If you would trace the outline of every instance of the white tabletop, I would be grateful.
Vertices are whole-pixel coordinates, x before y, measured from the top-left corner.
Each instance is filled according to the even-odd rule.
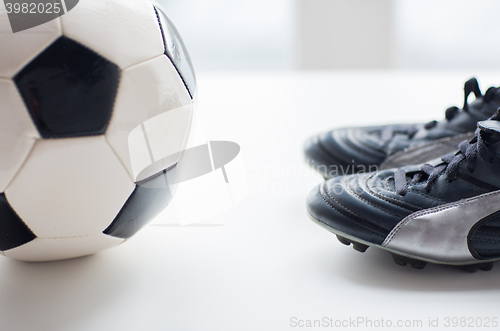
[[[325,73],[241,74],[205,74],[199,76],[199,110],[208,140],[233,140],[241,145],[249,180],[248,198],[230,210],[211,220],[223,226],[161,226],[161,217],[125,244],[94,256],[52,263],[24,263],[4,258],[0,259],[0,330],[72,330],[163,330],[216,331],[312,329],[298,327],[298,321],[330,319],[342,321],[370,319],[372,323],[422,320],[422,329],[428,329],[429,319],[438,319],[443,330],[447,318],[500,318],[500,264],[491,271],[470,274],[455,268],[431,265],[420,271],[394,264],[389,253],[373,249],[361,254],[339,243],[334,236],[310,221],[306,215],[305,200],[309,190],[322,179],[307,168],[302,159],[301,144],[310,135],[334,127],[386,123],[425,121],[443,118],[446,106],[462,104],[462,83],[471,76],[470,72],[346,72]],[[476,73],[483,88],[500,83],[500,73]],[[359,324],[356,329],[362,330],[366,324]]]

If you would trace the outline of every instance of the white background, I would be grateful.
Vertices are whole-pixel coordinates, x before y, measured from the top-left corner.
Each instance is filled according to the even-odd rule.
[[[443,324],[445,317],[500,317],[500,269],[498,265],[490,272],[467,273],[457,268],[429,265],[423,271],[393,264],[390,254],[373,248],[362,254],[339,243],[334,236],[307,219],[305,204],[307,193],[322,180],[303,164],[301,146],[307,136],[332,127],[390,122],[409,122],[443,118],[445,107],[462,102],[462,83],[470,76],[469,72],[438,74],[430,72],[409,72],[395,73],[380,71],[370,73],[210,74],[200,75],[199,107],[208,140],[226,139],[240,143],[249,176],[250,191],[246,199],[234,208],[216,217],[215,221],[225,226],[183,227],[150,225],[125,244],[94,256],[52,263],[24,263],[4,258],[0,260],[0,331],[33,330],[67,331],[110,330],[174,330],[178,331],[291,330],[290,318],[317,319],[328,317],[340,320],[359,317],[397,321],[406,319],[427,321],[438,317]],[[483,88],[495,83],[499,73],[477,72]]]
[[[485,90],[489,85],[499,85],[498,56],[500,49],[496,41],[500,31],[496,16],[499,4],[491,0],[394,0],[394,30],[385,37],[393,41],[389,69],[416,69],[420,71],[394,70],[341,70],[306,72],[293,69],[306,68],[299,57],[301,24],[298,2],[290,0],[163,0],[164,5],[186,41],[199,75],[199,109],[207,139],[235,141],[241,145],[249,178],[249,193],[246,199],[234,208],[214,218],[212,223],[223,226],[185,227],[158,225],[169,221],[160,218],[123,245],[94,256],[52,263],[25,263],[0,258],[0,331],[173,330],[177,331],[292,330],[289,319],[319,319],[326,317],[340,320],[361,317],[377,320],[422,320],[425,327],[429,318],[439,318],[442,330],[446,317],[500,317],[500,268],[497,264],[491,272],[466,273],[456,268],[432,265],[420,270],[395,265],[388,253],[373,248],[362,254],[339,243],[335,237],[308,219],[305,204],[306,195],[322,179],[306,167],[302,158],[301,145],[311,135],[334,127],[404,122],[421,122],[443,118],[445,107],[462,104],[462,83],[475,74]],[[322,69],[341,69],[342,65],[325,56]],[[311,10],[321,10],[321,0],[301,0],[312,4]],[[354,46],[338,50],[347,53],[357,51]],[[326,42],[318,32],[318,48]],[[336,21],[324,23],[334,29]],[[486,68],[483,72],[467,68]],[[429,69],[454,69],[435,72]]]
[[[262,0],[159,0],[182,34],[198,71],[255,71],[309,69],[378,68],[406,69],[410,68],[431,69],[500,68],[500,52],[498,14],[500,10],[500,2],[493,0]]]

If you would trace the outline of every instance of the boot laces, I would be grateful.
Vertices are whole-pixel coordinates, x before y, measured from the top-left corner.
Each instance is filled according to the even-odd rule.
[[[428,164],[422,165],[419,171],[409,173],[403,168],[397,169],[394,176],[396,193],[402,196],[406,195],[410,186],[426,180],[425,188],[429,193],[438,177],[444,172],[448,181],[451,182],[456,179],[459,170],[459,166],[462,162],[466,163],[469,172],[473,173],[478,155],[484,162],[493,163],[497,154],[487,146],[483,136],[484,132],[477,128],[475,137],[470,141],[465,140],[459,144],[459,150],[455,153],[447,154],[441,158],[442,163],[435,166]],[[490,120],[500,120],[500,114],[498,111]]]

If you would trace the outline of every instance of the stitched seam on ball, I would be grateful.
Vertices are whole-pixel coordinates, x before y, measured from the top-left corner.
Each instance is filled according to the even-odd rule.
[[[174,168],[178,165],[178,162],[176,162],[176,163],[150,176],[140,181],[137,181],[136,184],[139,185],[143,184],[164,174],[168,172]]]
[[[158,9],[153,4],[153,7],[157,20],[158,25],[161,33],[162,39],[162,43],[164,48],[163,53],[164,55],[167,51],[167,47],[165,43],[165,34],[158,11]]]
[[[46,240],[63,239],[67,239],[82,238],[95,236],[100,234],[102,233],[95,233],[93,234],[86,235],[74,236],[56,237],[37,237],[36,239]]]

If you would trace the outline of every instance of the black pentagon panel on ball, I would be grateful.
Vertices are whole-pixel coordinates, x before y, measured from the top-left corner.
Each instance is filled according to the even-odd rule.
[[[135,189],[115,219],[111,224],[103,233],[114,237],[127,239],[131,237],[146,225],[164,209],[169,203],[173,197],[172,192],[173,188],[177,181],[177,166],[175,165],[149,178],[137,183]]]
[[[28,227],[20,218],[8,203],[5,194],[1,193],[0,196],[0,251],[6,251],[18,247],[27,243],[36,238],[32,231]]]
[[[192,99],[195,97],[196,89],[196,79],[191,60],[183,41],[179,33],[173,24],[160,8],[154,8],[157,15],[164,42],[164,48],[165,54],[171,61],[181,77]]]
[[[120,71],[119,67],[88,48],[64,36],[59,38],[21,70],[14,78],[19,92],[42,138],[58,138],[87,136],[104,134],[111,118],[120,78]]]

